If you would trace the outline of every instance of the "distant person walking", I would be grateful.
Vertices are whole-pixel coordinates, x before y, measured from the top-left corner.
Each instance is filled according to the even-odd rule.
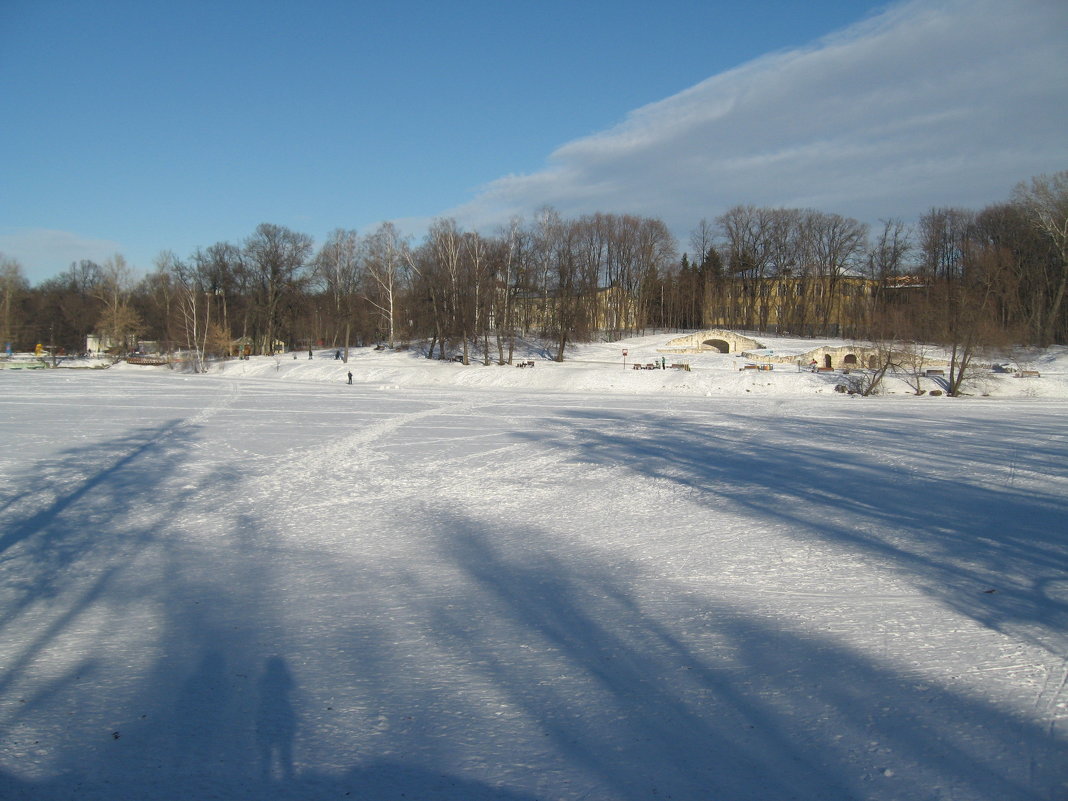
[[[353,380],[352,382],[353,376],[353,375],[351,371],[349,371],[347,375],[348,377],[348,384],[352,386]]]

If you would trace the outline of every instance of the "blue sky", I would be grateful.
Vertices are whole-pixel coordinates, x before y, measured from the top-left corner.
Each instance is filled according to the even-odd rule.
[[[76,258],[103,260],[117,252],[143,272],[164,248],[183,256],[218,241],[241,242],[261,221],[286,225],[322,240],[335,227],[369,230],[386,218],[417,237],[434,216],[454,216],[466,227],[485,228],[550,203],[568,215],[599,211],[661,216],[682,240],[695,225],[737,203],[815,207],[873,221],[886,216],[914,217],[934,205],[978,206],[1006,198],[1017,180],[1068,168],[1068,9],[1063,0],[920,0],[885,4],[858,1],[648,2],[198,2],[5,0],[0,9],[0,251],[18,259],[33,284],[62,272]]]

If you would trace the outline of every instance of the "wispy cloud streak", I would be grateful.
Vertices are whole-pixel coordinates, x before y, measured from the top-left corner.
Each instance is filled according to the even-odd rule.
[[[801,49],[772,54],[711,78],[664,100],[633,111],[622,123],[603,132],[565,144],[550,155],[546,168],[534,174],[505,176],[484,187],[472,201],[448,212],[469,226],[485,227],[549,204],[570,215],[595,211],[636,213],[661,217],[679,233],[737,203],[820,208],[872,221],[890,216],[913,217],[934,205],[979,206],[1006,198],[1014,184],[1034,174],[1068,168],[1068,6],[1060,0],[1022,0],[1013,4],[988,0],[916,0],[891,6],[885,12]]]

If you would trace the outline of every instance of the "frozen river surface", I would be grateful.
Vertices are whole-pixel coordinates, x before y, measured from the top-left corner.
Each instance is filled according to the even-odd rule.
[[[386,799],[585,801],[843,799],[1063,799],[1068,797],[1068,417],[1064,401],[639,396],[523,390],[378,387],[170,373],[59,370],[0,374],[0,798],[41,800]]]

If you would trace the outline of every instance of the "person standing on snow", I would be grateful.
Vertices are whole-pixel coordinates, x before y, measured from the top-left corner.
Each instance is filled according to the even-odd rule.
[[[347,375],[348,377],[348,385],[352,385],[353,374],[350,370]]]

